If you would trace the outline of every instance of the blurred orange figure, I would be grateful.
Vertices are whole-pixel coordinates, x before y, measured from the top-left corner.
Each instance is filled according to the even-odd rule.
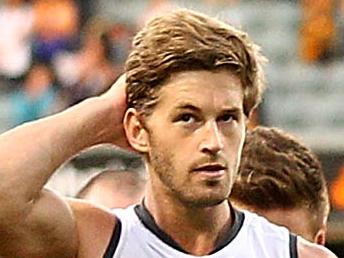
[[[79,17],[77,6],[73,0],[61,0],[57,1],[53,0],[36,0],[33,5],[34,9],[35,17],[35,29],[38,34],[43,38],[67,37],[73,34],[77,31],[78,27],[78,23]]]
[[[339,170],[338,177],[335,179],[330,188],[330,196],[332,204],[336,209],[343,209],[344,211],[344,164]]]
[[[75,38],[76,40],[79,26],[79,13],[78,8],[74,0],[61,0],[57,1],[53,0],[37,0],[33,2],[34,22],[33,53],[33,58],[42,62],[49,62],[60,52],[75,47]]]
[[[302,15],[302,19],[300,31],[300,57],[305,61],[309,63],[314,63],[327,56],[333,47],[335,34],[335,23],[333,14],[334,10],[334,0],[319,0],[315,1],[311,0],[302,0],[301,3]]]

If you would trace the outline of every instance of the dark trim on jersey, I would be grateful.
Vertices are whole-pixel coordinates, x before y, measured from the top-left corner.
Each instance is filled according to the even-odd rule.
[[[290,258],[298,258],[297,245],[297,236],[295,234],[289,233],[289,242],[290,254]]]
[[[177,250],[186,254],[191,254],[186,251],[174,240],[160,228],[156,223],[153,217],[147,209],[143,203],[135,206],[134,209],[136,214],[144,226],[154,234],[162,241],[173,248]],[[231,213],[234,219],[233,224],[225,234],[223,240],[216,244],[215,249],[209,254],[213,254],[220,250],[229,244],[237,235],[242,227],[245,218],[244,213],[236,210],[230,205]]]
[[[220,250],[226,246],[236,237],[243,225],[245,217],[245,214],[235,209],[229,203],[230,207],[231,215],[234,220],[232,225],[229,229],[225,234],[225,236],[223,239],[223,241],[218,242],[215,248],[210,254],[213,254]]]
[[[115,226],[108,246],[103,257],[104,258],[113,258],[115,252],[117,248],[119,242],[122,229],[122,224],[120,220],[120,219],[117,218],[117,222]]]
[[[134,207],[135,212],[138,217],[144,226],[157,236],[158,238],[170,246],[177,250],[186,253],[188,252],[184,251],[182,247],[167,234],[162,230],[158,227],[153,217],[150,213],[146,208],[144,204],[139,204]]]

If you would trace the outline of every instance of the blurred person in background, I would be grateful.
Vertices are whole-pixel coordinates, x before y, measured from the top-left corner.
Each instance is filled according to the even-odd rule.
[[[333,58],[336,34],[335,13],[336,0],[304,0],[300,1],[302,14],[302,19],[300,27],[300,59],[307,63],[314,63],[326,61]]]
[[[87,23],[84,30],[81,49],[75,53],[63,52],[55,58],[54,65],[56,68],[58,76],[66,92],[66,94],[68,105],[73,105],[78,103],[88,97],[95,96],[107,90],[118,75],[119,74],[118,67],[113,64],[112,41],[111,43],[109,32],[109,24],[102,19],[94,18]]]
[[[128,170],[105,170],[88,179],[86,183],[78,192],[75,197],[80,199],[84,199],[96,204],[104,206],[111,209],[118,208],[125,208],[131,205],[139,203],[143,198],[145,186],[145,179],[142,171]]]
[[[129,53],[131,48],[131,40],[133,37],[135,33],[134,32],[135,29],[133,25],[121,22],[116,22],[110,26],[110,29],[108,34],[112,46],[111,55],[112,61],[118,71],[122,71],[124,67],[124,64]]]
[[[54,87],[54,73],[52,69],[49,65],[41,63],[34,63],[27,74],[22,85],[10,95],[11,111],[11,115],[13,126],[19,125],[26,122],[38,119],[52,113],[57,107],[57,95],[56,90]]]
[[[279,225],[286,226],[290,231],[318,244],[325,245],[327,225],[327,221],[330,209],[329,199],[327,187],[322,168],[320,162],[314,153],[293,136],[279,129],[258,126],[251,131],[247,132],[240,166],[237,180],[234,184],[230,197],[230,201],[237,207],[249,210],[265,217],[272,222]]]
[[[13,79],[17,81],[26,73],[30,66],[31,62],[31,39],[33,31],[33,13],[31,5],[21,0],[6,0],[0,7],[0,77],[3,77],[8,80]]]
[[[338,173],[336,177],[331,184],[330,191],[330,195],[333,206],[339,210],[344,210],[344,164],[338,169]]]
[[[34,18],[35,16],[34,24],[33,55],[34,60],[38,60],[44,62],[51,62],[55,55],[56,55],[61,51],[75,48],[78,36],[79,28],[79,12],[78,7],[74,0],[35,0],[33,3]]]

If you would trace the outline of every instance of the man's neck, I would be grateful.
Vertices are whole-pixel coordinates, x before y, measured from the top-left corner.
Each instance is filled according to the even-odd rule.
[[[146,193],[145,205],[149,212],[150,212],[159,228],[163,230],[168,235],[185,251],[194,255],[206,255],[215,249],[217,243],[222,239],[224,234],[230,229],[234,218],[232,218],[229,204],[225,201],[215,206],[209,207],[203,207],[199,208],[187,206],[171,196],[162,194],[154,194],[149,188]]]

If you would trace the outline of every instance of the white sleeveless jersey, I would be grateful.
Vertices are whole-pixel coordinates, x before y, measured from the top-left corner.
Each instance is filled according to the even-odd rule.
[[[207,255],[201,257],[212,258],[297,258],[296,243],[296,236],[290,234],[286,228],[277,226],[269,222],[264,218],[250,212],[233,210],[234,219],[234,223],[231,229],[227,232],[227,236],[223,242],[218,244],[214,251]],[[156,225],[153,218],[148,211],[143,205],[136,205],[123,210],[119,209],[114,210],[115,215],[119,218],[120,223],[118,223],[106,252],[104,258],[184,258],[200,257],[189,254],[185,251],[170,237]]]

